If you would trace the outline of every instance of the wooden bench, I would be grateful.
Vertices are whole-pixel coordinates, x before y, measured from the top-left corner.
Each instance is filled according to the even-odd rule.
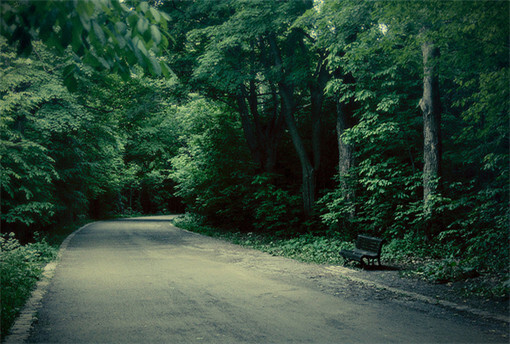
[[[355,250],[341,250],[340,255],[347,261],[353,260],[360,262],[363,267],[365,265],[364,258],[368,265],[374,265],[374,262],[377,260],[379,266],[381,266],[380,258],[382,245],[384,241],[384,239],[377,238],[363,235],[358,235],[355,245]]]

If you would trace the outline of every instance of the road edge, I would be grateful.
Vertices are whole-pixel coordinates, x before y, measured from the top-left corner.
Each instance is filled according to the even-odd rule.
[[[368,286],[373,288],[386,290],[396,294],[404,295],[413,299],[431,304],[438,305],[459,311],[482,317],[507,323],[510,323],[510,318],[507,316],[492,313],[468,306],[427,296],[413,292],[393,287],[377,282],[357,277],[352,275],[354,271],[345,267],[335,266],[326,266],[325,270],[339,274],[348,280]]]
[[[70,234],[61,244],[56,258],[45,266],[41,278],[37,283],[29,298],[21,310],[19,314],[4,341],[3,344],[7,344],[24,343],[28,340],[33,323],[37,318],[37,314],[42,305],[42,300],[48,289],[52,278],[53,277],[57,266],[71,239],[78,233],[85,228],[94,223],[93,221],[79,228]]]

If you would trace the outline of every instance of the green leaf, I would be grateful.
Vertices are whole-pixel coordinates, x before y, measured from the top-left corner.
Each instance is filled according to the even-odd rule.
[[[78,15],[83,27],[86,31],[90,31],[91,27],[91,20],[90,16],[92,16],[87,13],[86,7],[80,10],[80,5],[83,6],[84,6],[85,1],[79,1],[77,7]]]
[[[78,0],[78,2],[82,2],[85,3],[85,10],[88,15],[91,16],[94,14],[95,10],[95,3],[94,1],[86,0]]]
[[[89,51],[89,52],[86,53],[83,59],[84,62],[91,66],[95,68],[99,68],[101,64],[100,63],[96,56]]]
[[[143,18],[139,18],[138,22],[136,27],[138,32],[142,35],[149,29],[149,24],[147,19],[142,17]]]
[[[111,66],[110,65],[106,59],[102,57],[99,57],[97,58],[98,60],[104,68],[108,70]]]
[[[142,40],[141,39],[137,39],[139,40],[136,40],[136,47],[143,55],[147,57],[148,56],[148,52]]]
[[[159,62],[156,58],[151,56],[150,58],[149,56],[149,63],[150,61],[149,67],[151,71],[152,75],[156,76],[160,76],[162,72],[162,70]]]
[[[133,13],[128,17],[127,21],[130,27],[135,27],[139,19],[137,15]]]
[[[75,29],[71,30],[72,34],[72,38],[71,45],[74,52],[76,52],[83,46],[82,35],[83,29],[80,30],[81,26],[78,25],[79,19],[80,18],[74,17],[71,23],[72,27]]]
[[[161,19],[161,15],[160,15],[159,11],[152,7],[150,9],[150,13],[154,19],[155,22],[158,23],[159,23]]]
[[[163,49],[168,47],[169,43],[167,38],[163,35],[162,34],[160,45],[162,49],[163,47]]]
[[[140,10],[145,13],[146,12],[149,10],[149,6],[147,2],[144,2],[140,3],[138,7],[139,9]]]
[[[93,21],[92,24],[93,29],[96,36],[100,43],[104,45],[106,42],[106,41],[103,29],[102,29],[96,21]]]
[[[67,66],[66,66],[63,71],[63,77],[66,78],[75,72],[76,68],[75,64],[71,64]]]
[[[164,77],[168,79],[170,77],[171,73],[171,71],[167,64],[163,61],[160,62],[161,70],[161,71]]]
[[[161,34],[159,30],[156,25],[151,25],[150,30],[151,28],[151,33],[152,39],[156,45],[160,45],[159,44],[161,41]]]
[[[121,35],[122,35],[126,34],[127,30],[127,25],[123,22],[120,21],[115,23],[115,28],[117,32]]]

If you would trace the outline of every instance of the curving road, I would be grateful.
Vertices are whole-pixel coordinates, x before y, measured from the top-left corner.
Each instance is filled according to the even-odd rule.
[[[29,340],[33,343],[413,343],[466,342],[477,343],[506,342],[500,334],[477,321],[432,305],[406,302],[398,298],[389,298],[381,291],[365,288],[327,272],[323,267],[276,257],[175,228],[163,217],[147,218],[94,223],[80,231],[73,237],[58,266]]]

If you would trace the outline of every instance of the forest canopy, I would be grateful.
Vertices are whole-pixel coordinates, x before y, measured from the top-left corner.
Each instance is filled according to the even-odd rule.
[[[287,235],[295,233],[334,233],[349,241],[361,232],[390,239],[418,240],[442,246],[444,256],[465,257],[478,269],[501,270],[508,269],[509,135],[509,1],[415,1],[293,0],[285,1],[245,0],[65,1],[18,1],[1,1],[0,46],[1,213],[2,231],[27,235],[88,217],[103,218],[117,214],[187,212],[201,215],[211,223],[243,231]]]

